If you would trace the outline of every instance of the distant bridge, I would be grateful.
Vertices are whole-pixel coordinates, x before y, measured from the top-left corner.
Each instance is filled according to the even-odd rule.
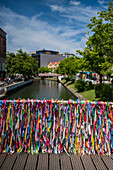
[[[39,77],[43,77],[41,78],[48,77],[58,77],[63,75],[60,74],[48,73],[39,73]]]

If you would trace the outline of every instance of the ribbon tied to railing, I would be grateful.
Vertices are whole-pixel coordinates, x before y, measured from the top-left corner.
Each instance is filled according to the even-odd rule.
[[[61,100],[29,100],[1,100],[0,103],[0,153],[12,153],[16,152],[19,153],[23,152],[34,153],[39,154],[39,152],[56,153],[60,154],[64,150],[67,154],[71,152],[76,154],[77,153],[81,155],[87,153],[90,155],[91,153],[95,154],[96,153],[104,155],[105,154],[110,156],[113,151],[113,102],[101,102],[81,101],[77,100],[75,101],[71,100],[67,101]]]

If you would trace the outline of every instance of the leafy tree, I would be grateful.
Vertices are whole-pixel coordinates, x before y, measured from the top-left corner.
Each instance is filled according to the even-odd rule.
[[[38,73],[44,73],[45,71],[45,67],[41,66],[43,67],[41,67],[38,69]]]
[[[92,22],[87,25],[87,26],[93,33],[93,35],[89,37],[87,42],[86,43],[87,46],[84,51],[77,50],[77,51],[79,54],[84,56],[84,66],[88,69],[86,70],[91,70],[97,72],[100,76],[100,83],[102,83],[102,76],[104,73],[105,72],[111,68],[113,61],[113,0],[111,0],[108,5],[108,10],[106,11],[102,11],[97,13],[98,17],[93,17],[89,20]]]
[[[47,67],[45,67],[45,72],[48,72],[46,73],[51,72],[52,72],[52,69]]]
[[[71,57],[65,58],[65,59],[61,61],[59,65],[55,71],[57,73],[64,75],[75,75],[75,73],[77,73],[80,69],[80,64],[81,58],[80,58],[76,56],[75,57]]]
[[[38,67],[38,63],[35,59],[31,57],[25,52],[24,53],[21,49],[17,51],[17,54],[12,53],[8,53],[7,55],[6,66],[5,66],[7,71],[10,76],[11,76],[17,73],[22,74],[23,74],[24,77],[28,76],[29,78],[31,75],[35,75]]]
[[[40,73],[47,73],[53,71],[49,68],[47,67],[43,67],[43,66],[39,68],[38,71]]]

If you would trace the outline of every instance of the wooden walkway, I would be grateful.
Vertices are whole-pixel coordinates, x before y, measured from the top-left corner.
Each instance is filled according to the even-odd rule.
[[[10,155],[6,155],[0,154],[0,170],[85,170],[93,170],[97,169],[98,170],[113,170],[113,154],[112,157],[103,156],[93,155],[89,156],[87,155],[81,156],[81,157],[77,155],[71,154],[70,157],[65,154],[66,153],[61,153],[60,158],[59,160],[59,155],[55,154],[44,154],[40,153],[39,156],[35,155],[36,154],[32,155],[27,153],[23,153],[19,155],[15,153],[16,154]]]

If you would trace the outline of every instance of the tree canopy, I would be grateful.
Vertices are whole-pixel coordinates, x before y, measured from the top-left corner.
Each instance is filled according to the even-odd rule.
[[[87,47],[84,50],[84,51],[77,50],[78,53],[84,57],[84,65],[87,69],[88,70],[97,72],[100,76],[100,83],[102,83],[102,76],[106,71],[110,70],[111,67],[113,63],[113,0],[112,0],[108,3],[108,7],[107,11],[102,11],[97,13],[98,16],[97,17],[93,17],[89,20],[92,22],[87,25],[87,26],[93,33],[93,35],[89,37],[87,42],[86,43]]]
[[[80,62],[82,59],[76,56],[75,57],[71,57],[65,58],[65,59],[61,61],[59,65],[55,71],[56,72],[63,75],[75,75],[80,69]]]
[[[39,68],[38,71],[40,73],[47,73],[53,71],[49,68],[47,67],[43,67],[43,66]]]
[[[24,53],[21,49],[19,50],[18,50],[16,54],[12,53],[8,53],[7,56],[6,63],[6,67],[7,73],[11,76],[18,73],[19,74],[23,74],[24,77],[28,76],[29,77],[36,74],[36,72],[38,68],[38,63],[35,59],[30,56],[25,52]]]

